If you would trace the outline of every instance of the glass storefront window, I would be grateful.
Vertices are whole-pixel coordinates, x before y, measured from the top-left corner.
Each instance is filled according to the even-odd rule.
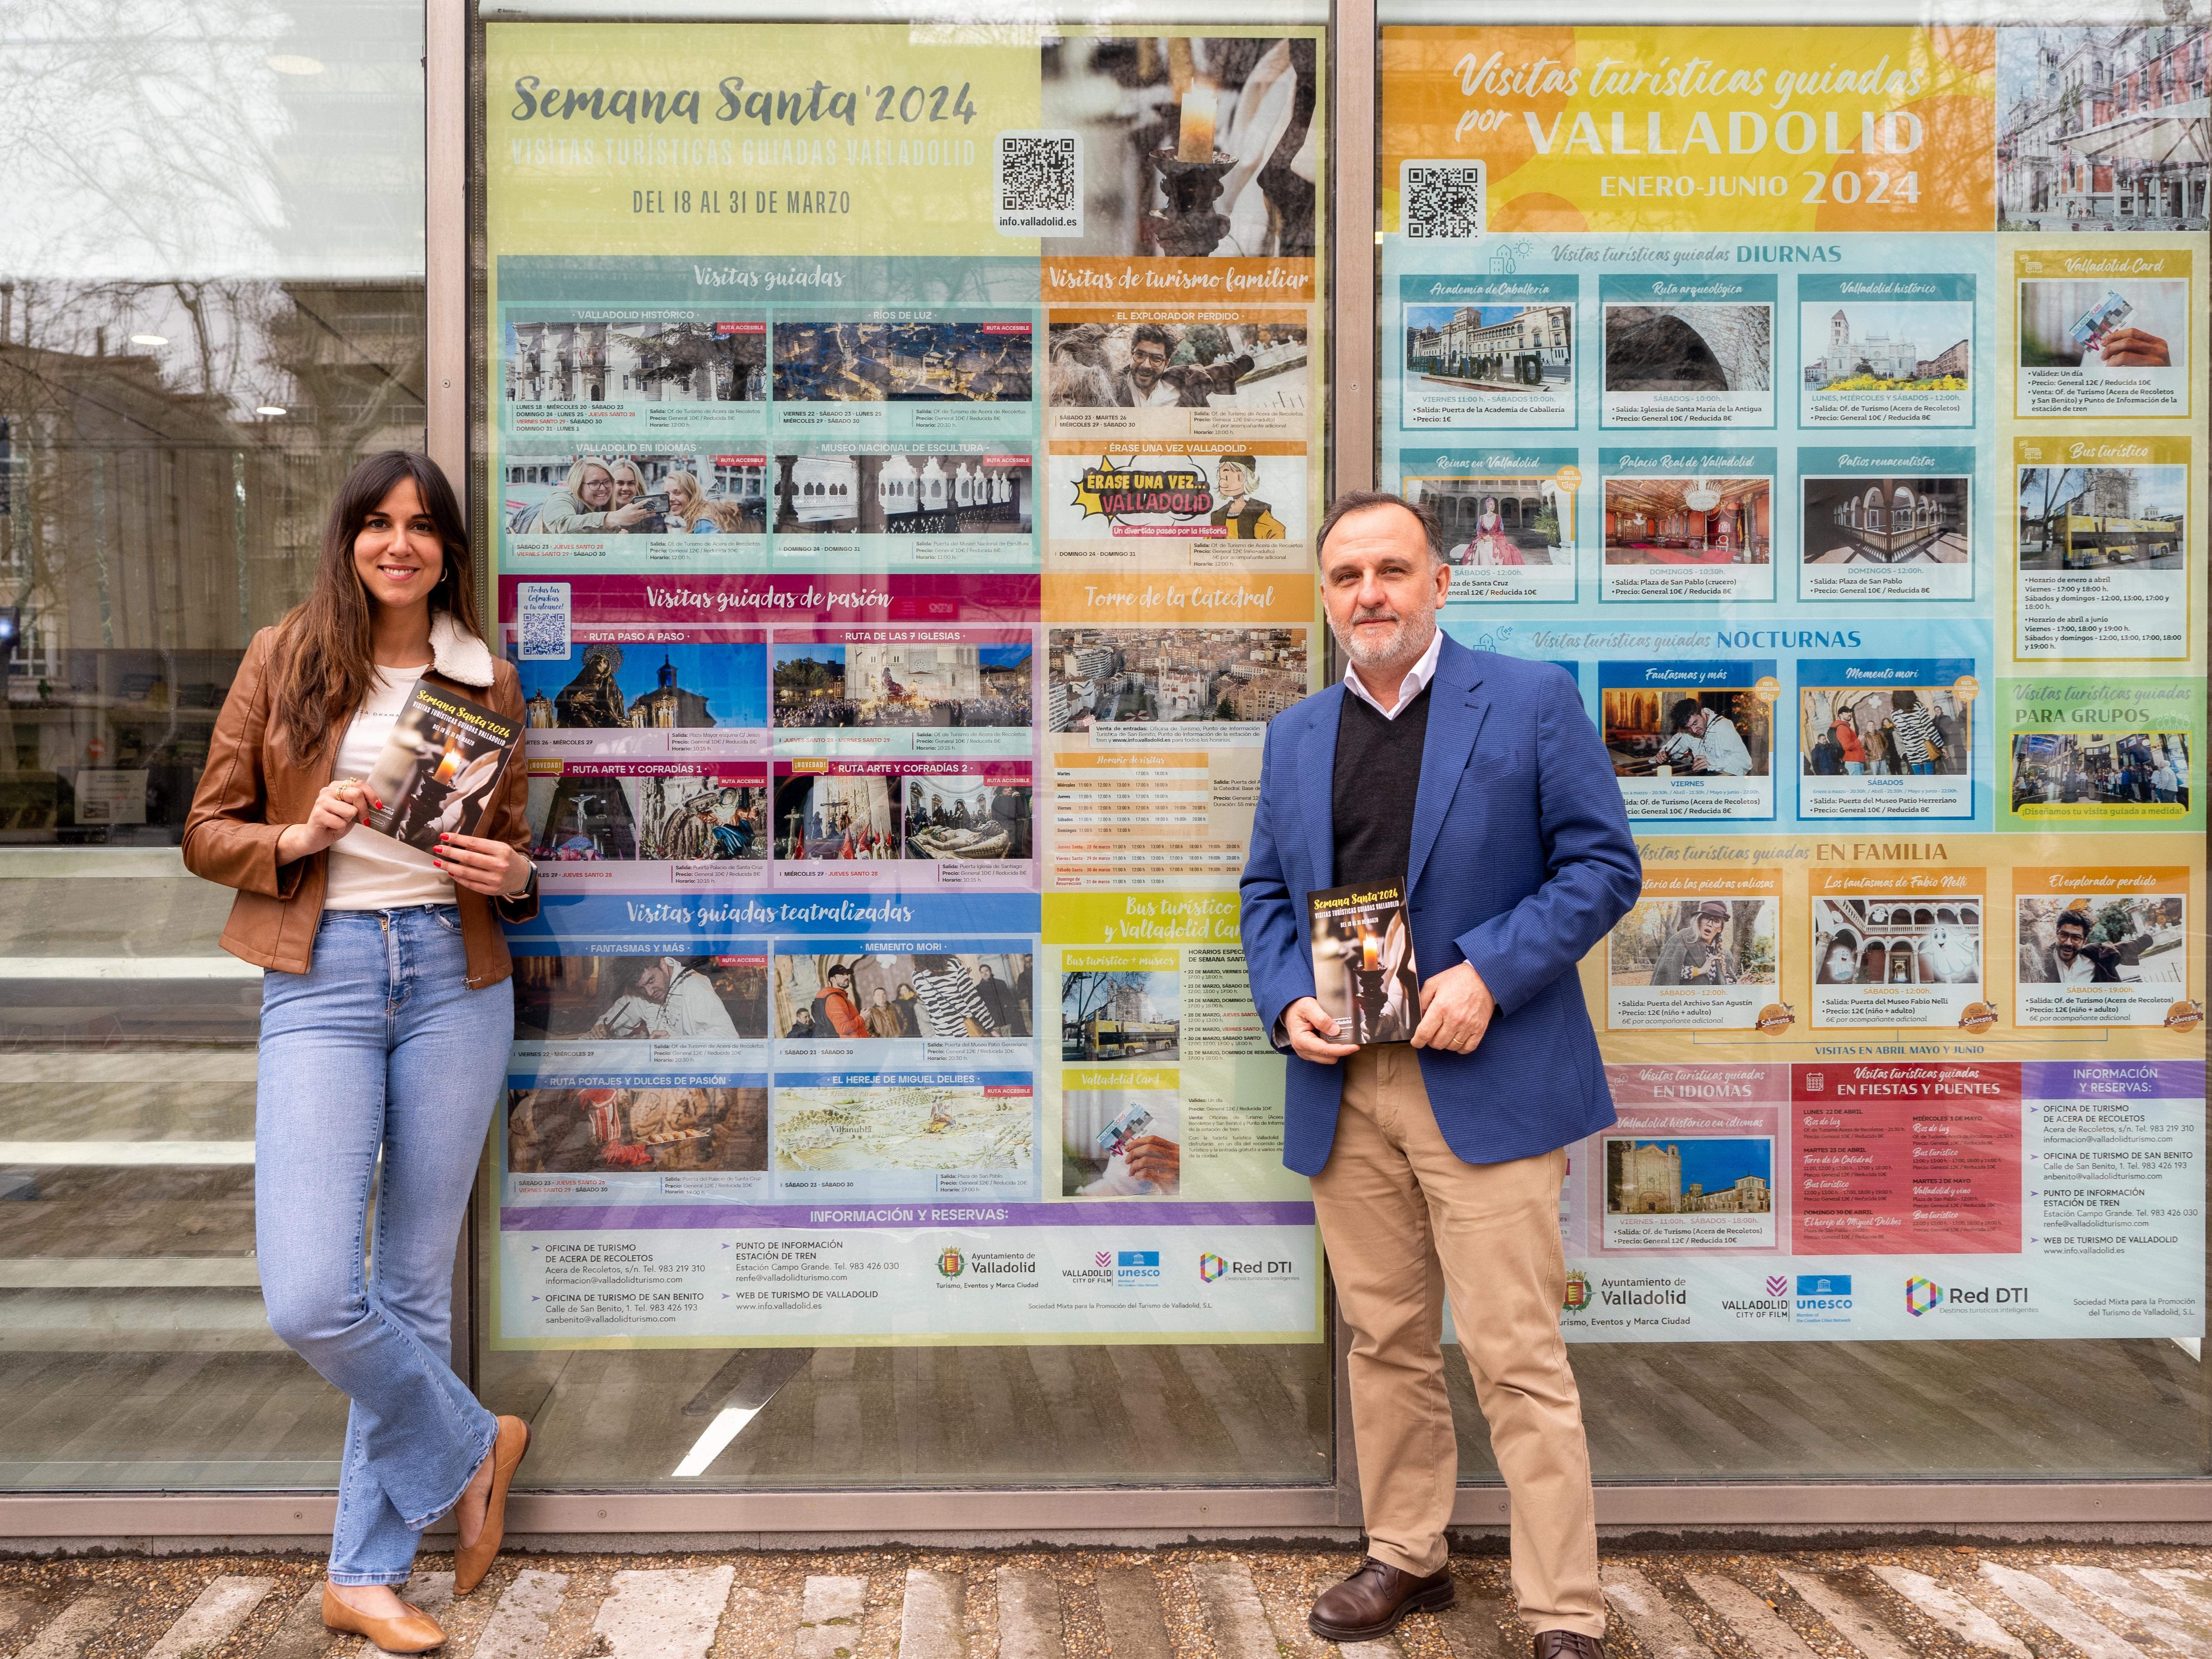
[[[0,716],[0,1489],[313,1487],[333,1483],[345,1402],[278,1344],[264,1321],[252,1249],[253,1075],[259,972],[216,950],[229,895],[186,876],[175,848],[215,720],[246,640],[302,596],[335,485],[362,452],[424,441],[422,9],[404,3],[209,7],[181,1],[143,11],[124,32],[64,4],[15,7],[0,23],[0,194],[15,207],[0,225],[0,630],[5,630],[6,697]]]
[[[1378,424],[1382,483],[1434,504],[1452,543],[1455,635],[1572,672],[1613,757],[1646,864],[1644,898],[1583,969],[1621,1121],[1574,1150],[1560,1212],[1571,1271],[1565,1312],[1600,1480],[2164,1479],[2204,1474],[2203,813],[2190,784],[2204,716],[2203,349],[2208,255],[2197,74],[2208,31],[2160,10],[2050,26],[1875,22],[1614,23],[1588,8],[1456,9],[1395,0],[1379,15]],[[1497,1478],[1470,1390],[1456,1374],[1463,1480]]]
[[[537,1425],[531,1480],[545,1487],[1315,1485],[1332,1479],[1330,1370],[1311,1205],[1279,1162],[1280,1063],[1254,1025],[1234,922],[1263,724],[1317,684],[1321,644],[1310,556],[1327,457],[1328,54],[1320,23],[594,23],[493,20],[482,26],[483,262],[475,355],[484,543],[497,551],[502,641],[523,673],[544,915],[516,933],[519,1042],[483,1200],[479,1374],[489,1398]]]

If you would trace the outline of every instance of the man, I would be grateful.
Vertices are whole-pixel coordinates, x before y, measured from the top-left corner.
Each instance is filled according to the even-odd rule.
[[[2060,913],[2054,924],[2054,942],[2032,962],[2033,972],[2023,972],[2023,978],[2068,985],[2118,983],[2124,954],[2119,946],[2107,942],[2089,943],[2089,921],[2082,911],[2071,909]]]
[[[1669,712],[1670,736],[1664,748],[1668,756],[1686,758],[1693,773],[1744,776],[1751,771],[1753,760],[1733,722],[1691,698],[1679,700]]]
[[[1224,530],[1227,539],[1286,539],[1286,529],[1273,514],[1269,503],[1252,497],[1249,493],[1257,478],[1257,459],[1249,455],[1224,455],[1218,466],[1218,495],[1220,500],[1210,516],[1210,524]]]
[[[867,1024],[854,998],[854,974],[849,965],[840,962],[830,966],[823,986],[812,1000],[810,1010],[816,1035],[822,1037],[863,1038],[868,1036]]]
[[[1692,985],[1716,987],[1736,983],[1739,975],[1735,957],[1719,941],[1731,918],[1727,903],[1716,900],[1702,901],[1692,923],[1674,932],[1663,945],[1650,983],[1656,987]]]
[[[1566,1285],[1557,1210],[1567,1146],[1615,1121],[1577,967],[1638,898],[1641,870],[1608,757],[1571,678],[1556,666],[1469,650],[1440,634],[1436,618],[1451,580],[1434,514],[1391,495],[1358,491],[1339,498],[1320,529],[1320,557],[1328,623],[1350,660],[1345,679],[1270,723],[1242,899],[1241,931],[1261,1025],[1288,1054],[1284,1162],[1307,1176],[1352,1342],[1349,1382],[1370,1554],[1357,1573],[1319,1597],[1309,1624],[1326,1641],[1367,1641],[1454,1599],[1444,1533],[1453,1503],[1457,1454],[1438,1339],[1446,1293],[1511,1499],[1514,1585],[1539,1658],[1599,1659],[1605,1627],[1589,1463],[1576,1386],[1557,1322]],[[1351,1045],[1316,997],[1308,894],[1377,879],[1404,882],[1420,994],[1411,1044]]]
[[[990,1014],[993,1025],[1000,1034],[1011,1036],[1025,1034],[1025,1024],[1010,985],[996,979],[988,963],[978,963],[975,988]]]
[[[1128,362],[1113,380],[1114,402],[1122,407],[1176,406],[1180,403],[1180,390],[1164,378],[1175,343],[1164,329],[1155,324],[1139,324],[1133,331]]]
[[[644,1036],[653,1039],[690,1037],[736,1041],[738,1036],[732,1016],[708,979],[672,956],[648,960],[636,970],[634,990],[623,995],[602,1015],[591,1034]]]
[[[2161,755],[2159,763],[2152,772],[2150,780],[2154,800],[2160,804],[2174,804],[2177,800],[2178,781],[2172,764],[2165,756]]]

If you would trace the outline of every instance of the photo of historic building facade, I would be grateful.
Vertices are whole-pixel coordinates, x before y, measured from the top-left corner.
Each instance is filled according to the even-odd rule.
[[[2203,28],[2173,24],[2126,24],[2063,28],[2007,28],[1998,32],[1997,179],[2001,230],[2203,230],[2208,222],[2207,40]]]

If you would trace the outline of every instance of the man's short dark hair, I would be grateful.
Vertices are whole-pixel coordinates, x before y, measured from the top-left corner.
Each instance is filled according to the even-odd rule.
[[[1340,493],[1329,506],[1319,530],[1316,543],[1317,561],[1339,521],[1354,513],[1378,507],[1395,507],[1412,515],[1422,528],[1432,562],[1442,562],[1445,556],[1445,539],[1441,522],[1432,509],[1423,503],[1410,501],[1397,494],[1383,491],[1355,490]]]
[[[1132,337],[1132,348],[1137,343],[1147,342],[1159,345],[1171,355],[1176,346],[1175,340],[1166,329],[1156,324],[1146,323],[1139,325],[1134,328]]]
[[[2055,920],[2054,928],[2072,926],[2081,930],[2085,939],[2089,930],[2089,925],[2086,917],[2082,913],[2070,909],[2063,913]]]
[[[1671,733],[1680,732],[1686,729],[1689,723],[1701,712],[1702,706],[1696,699],[1686,697],[1677,701],[1669,709],[1668,730]]]

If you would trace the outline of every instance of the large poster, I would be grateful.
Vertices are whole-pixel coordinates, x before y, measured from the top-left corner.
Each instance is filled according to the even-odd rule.
[[[2204,1319],[2203,808],[2194,772],[2204,723],[2207,172],[2201,27],[2064,28],[1389,28],[1382,39],[1382,483],[1429,502],[1443,520],[1454,570],[1447,628],[1468,643],[1567,666],[1611,755],[1647,869],[1644,897],[1583,968],[1620,1121],[1573,1151],[1560,1213],[1571,1264],[1567,1334],[1584,1341],[2202,1336]]]
[[[518,1032],[496,1149],[495,1346],[828,1345],[883,1342],[1319,1341],[1322,1271],[1305,1185],[1279,1167],[1281,1062],[1254,1026],[1234,922],[1264,723],[1314,687],[1321,656],[1311,538],[1322,507],[1325,58],[1319,28],[1127,29],[495,23],[487,26],[485,423],[503,646],[522,674],[541,918],[514,933]]]

